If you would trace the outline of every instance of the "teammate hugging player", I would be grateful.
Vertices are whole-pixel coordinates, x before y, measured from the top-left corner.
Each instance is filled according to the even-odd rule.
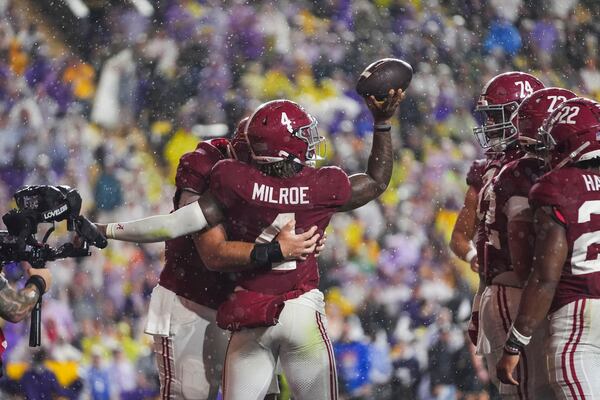
[[[502,353],[502,349],[507,333],[520,301],[522,282],[515,270],[513,259],[512,236],[508,226],[519,225],[518,208],[514,208],[519,202],[511,192],[515,180],[497,179],[501,169],[511,162],[520,158],[524,155],[517,142],[518,132],[511,120],[514,113],[525,97],[544,87],[537,78],[522,72],[508,72],[495,77],[486,84],[480,97],[476,111],[483,112],[485,116],[485,124],[474,130],[480,144],[492,154],[484,173],[485,183],[479,194],[478,207],[477,254],[480,265],[480,276],[479,331],[477,337],[477,351],[485,357],[492,380],[497,385],[503,398],[533,398],[535,391],[546,386],[532,373],[540,368],[530,355],[528,365],[524,361],[520,366],[519,374],[527,377],[518,388],[498,383],[494,368]],[[474,308],[476,314],[478,305],[476,296]],[[520,252],[515,248],[514,255],[516,259]]]
[[[234,330],[227,352],[224,381],[224,399],[263,399],[279,358],[296,399],[337,399],[337,380],[334,358],[328,337],[322,293],[318,289],[318,270],[314,254],[298,262],[285,262],[279,244],[270,242],[287,220],[296,218],[298,228],[305,230],[315,224],[323,232],[334,212],[355,209],[378,197],[386,188],[392,173],[392,150],[389,120],[404,96],[401,90],[391,90],[384,102],[378,102],[372,97],[366,99],[375,121],[373,145],[366,173],[348,176],[337,167],[312,168],[320,140],[316,128],[316,121],[299,106],[291,101],[281,100],[266,103],[257,109],[246,125],[247,138],[252,154],[253,166],[229,159],[218,163],[211,172],[210,193],[203,194],[197,201],[170,214],[126,223],[108,224],[108,237],[136,241],[158,241],[201,230],[208,225],[215,227],[203,235],[209,238],[209,244],[199,250],[208,267],[220,270],[229,270],[229,262],[223,258],[243,259],[248,254],[233,245],[226,251],[228,239],[254,240],[258,243],[251,252],[247,271],[235,275],[236,288],[228,300],[219,307],[217,318],[220,326]]]
[[[523,353],[529,348],[531,338],[539,325],[548,317],[550,326],[549,343],[546,347],[549,378],[557,397],[563,399],[591,399],[600,392],[598,369],[600,362],[600,262],[597,249],[600,242],[600,141],[600,104],[584,98],[575,98],[565,102],[551,114],[544,126],[541,138],[548,152],[547,160],[551,170],[539,180],[529,193],[529,202],[534,212],[535,243],[533,254],[533,271],[525,287],[517,316],[505,346],[505,353],[498,365],[498,375],[502,382],[515,385],[519,383],[512,374]]]
[[[229,332],[216,326],[216,308],[224,301],[233,288],[233,283],[228,275],[208,270],[198,255],[195,244],[202,241],[197,237],[190,235],[166,241],[165,266],[160,275],[159,285],[153,290],[145,332],[154,336],[154,348],[157,358],[161,387],[161,399],[216,399],[222,376],[223,365]],[[173,199],[175,209],[194,201],[207,190],[211,169],[219,160],[236,157],[246,162],[250,156],[242,134],[247,118],[241,121],[231,143],[226,139],[217,139],[201,142],[194,151],[187,153],[181,157],[176,174],[176,192]],[[290,232],[291,224],[277,238],[284,251],[294,257],[302,257],[305,247],[311,246],[316,238],[312,238],[314,229],[306,234],[297,236]],[[274,379],[268,393],[278,393],[276,379]],[[252,248],[253,244],[246,244],[246,248]]]

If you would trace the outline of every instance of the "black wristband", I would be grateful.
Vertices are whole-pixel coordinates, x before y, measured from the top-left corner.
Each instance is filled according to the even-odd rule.
[[[522,352],[523,352],[525,346],[512,334],[510,334],[505,344],[504,348],[504,352],[511,355],[518,355]]]
[[[31,275],[25,284],[25,286],[32,284],[38,289],[39,293],[40,297],[41,296],[45,293],[46,289],[46,283],[44,279],[41,276],[37,275]]]
[[[374,127],[375,131],[378,132],[387,132],[391,131],[391,125],[388,123],[381,123],[379,124],[375,124]]]
[[[262,244],[256,244],[253,249],[250,256],[252,263],[260,267],[270,267],[272,263],[282,262],[284,259],[279,242],[275,241],[275,242],[266,243]]]

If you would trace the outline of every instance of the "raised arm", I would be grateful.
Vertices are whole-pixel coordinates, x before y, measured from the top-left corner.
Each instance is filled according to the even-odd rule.
[[[454,254],[461,259],[470,264],[473,271],[477,273],[479,268],[476,251],[472,241],[475,234],[478,220],[477,215],[478,190],[474,187],[470,185],[465,197],[464,204],[458,215],[451,237],[450,243],[450,247]]]
[[[396,91],[391,89],[388,96],[384,101],[378,101],[372,96],[365,99],[367,105],[373,116],[374,122],[374,130],[372,147],[365,173],[361,173],[350,176],[351,189],[352,191],[350,200],[337,211],[349,211],[360,207],[381,195],[386,189],[391,178],[393,163],[393,157],[390,120],[394,114],[400,102],[404,99],[405,95],[401,88]]]

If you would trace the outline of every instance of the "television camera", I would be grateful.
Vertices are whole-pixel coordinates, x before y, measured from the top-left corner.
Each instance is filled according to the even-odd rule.
[[[22,187],[14,195],[17,207],[4,215],[2,219],[8,230],[0,232],[0,268],[7,262],[27,261],[35,268],[42,268],[46,262],[64,258],[89,256],[91,253],[89,249],[90,244],[101,249],[107,246],[107,240],[86,217],[80,215],[81,203],[81,198],[77,190],[66,186],[39,185]],[[57,247],[52,247],[46,242],[55,229],[55,222],[67,220],[67,230],[76,232],[82,242],[76,246],[70,242],[65,243]],[[33,347],[39,346],[41,339],[41,294],[38,302],[32,311],[31,320],[30,339],[29,344]],[[41,242],[36,238],[39,223],[48,223],[53,224],[45,233]]]

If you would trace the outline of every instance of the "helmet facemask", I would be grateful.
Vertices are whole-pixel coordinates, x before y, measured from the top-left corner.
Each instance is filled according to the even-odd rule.
[[[513,123],[514,126],[517,131],[517,141],[520,148],[526,152],[539,158],[543,159],[546,154],[546,145],[543,140],[541,133],[543,129],[541,126],[537,130],[537,134],[535,138],[533,138],[527,135],[523,134],[523,129],[519,134],[519,128]],[[518,120],[517,110],[512,118],[513,122]]]
[[[311,122],[309,125],[303,126],[297,129],[293,133],[294,136],[306,142],[308,146],[306,153],[306,164],[313,167],[317,161],[325,160],[326,150],[326,142],[324,137],[319,135],[317,128],[318,123],[314,117],[310,116]]]
[[[573,161],[579,161],[587,159],[597,155],[592,153],[579,156],[591,143],[587,141],[583,143],[576,149],[570,153],[560,161],[551,159],[553,158],[552,151],[558,144],[549,132],[547,124],[544,124],[539,130],[543,145],[544,159],[548,170],[559,169]],[[554,165],[553,161],[559,161]]]
[[[512,121],[513,114],[519,104],[515,102],[504,104],[492,105],[488,105],[486,100],[480,100],[475,112],[482,113],[483,119],[483,123],[479,126],[473,129],[474,133],[477,138],[480,145],[483,149],[489,149],[500,152],[505,150],[507,146],[517,138],[517,130]]]
[[[547,120],[538,130],[538,135],[540,139],[541,144],[540,157],[545,161],[545,165],[547,170],[551,170],[552,168],[551,162],[552,152],[556,145],[556,142],[553,137],[549,133]]]

